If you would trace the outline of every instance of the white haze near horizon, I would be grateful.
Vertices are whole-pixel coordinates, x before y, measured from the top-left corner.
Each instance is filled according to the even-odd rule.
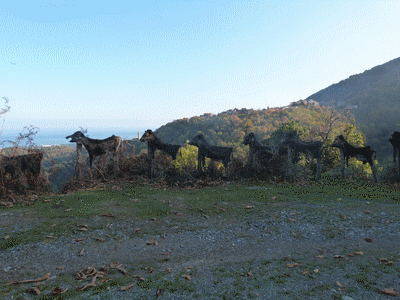
[[[53,129],[49,128],[43,128],[38,130],[36,134],[32,136],[34,145],[37,146],[64,145],[68,145],[75,147],[76,143],[70,143],[70,139],[65,138],[77,131],[81,128],[71,129],[66,128],[62,129],[58,128]],[[108,128],[82,128],[88,131],[84,134],[91,138],[100,139],[104,139],[113,135],[121,136],[123,140],[131,140],[142,136],[147,128],[120,128],[110,127]],[[24,129],[21,130],[17,129],[7,129],[0,133],[0,149],[9,147],[15,145],[11,142],[17,142],[17,138],[22,134],[28,133],[28,130]],[[22,147],[26,146],[27,139],[22,139],[18,145]],[[155,127],[150,129],[155,130]]]
[[[79,126],[91,129],[132,128],[155,128],[177,119],[209,113],[215,114],[234,108],[262,109],[268,107],[285,106],[292,102],[306,97],[334,83],[399,57],[400,2],[396,1],[246,1],[118,1],[31,0],[3,2],[0,8],[0,97],[7,96],[12,110],[6,115],[4,130],[13,129],[21,130],[23,126],[32,125],[42,128],[79,130]]]

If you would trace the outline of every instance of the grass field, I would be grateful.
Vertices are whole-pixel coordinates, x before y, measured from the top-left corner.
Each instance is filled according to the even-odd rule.
[[[357,295],[362,291],[385,297],[381,292],[386,286],[374,277],[376,272],[387,273],[390,278],[400,276],[399,252],[393,252],[400,242],[393,242],[393,247],[387,247],[385,253],[380,253],[379,243],[367,243],[360,236],[355,243],[345,244],[349,235],[374,229],[374,241],[383,237],[393,224],[400,224],[399,204],[400,194],[398,189],[360,182],[327,181],[310,185],[270,184],[259,182],[240,182],[223,184],[219,187],[187,190],[150,186],[114,185],[41,199],[32,205],[0,210],[0,258],[4,270],[0,274],[1,287],[0,298],[59,299],[83,299],[116,290],[133,283],[144,300],[151,291],[153,299],[157,290],[162,291],[165,299],[184,298],[189,295],[193,298],[233,299],[244,295],[248,298],[262,296],[268,286],[284,299],[309,299],[325,295],[338,287],[333,278],[337,272],[342,272],[343,282],[352,283],[352,288],[328,295],[340,300],[345,293]],[[89,266],[77,255],[82,247],[90,253],[100,253],[100,258],[85,256],[92,264],[103,265],[102,257],[117,260],[125,265],[128,276],[111,268],[106,276],[107,280],[84,292],[73,288],[83,284],[75,279],[76,272]],[[230,262],[223,261],[216,263],[214,255],[212,260],[199,263],[193,256],[194,252],[210,250],[192,236],[200,232],[219,231],[223,233],[220,238],[226,252],[225,257],[229,247],[236,247],[237,260],[233,254]],[[131,241],[144,244],[153,238],[161,244],[150,249],[159,249],[156,258],[145,251],[134,258],[129,256],[129,248],[123,244]],[[245,251],[251,253],[254,249],[246,250],[246,244],[250,248],[258,243],[271,243],[271,239],[282,241],[280,249],[267,260],[257,253],[247,256]],[[27,293],[33,284],[6,285],[7,282],[38,278],[44,275],[46,268],[57,277],[38,286],[41,294],[36,296]],[[193,252],[184,252],[173,239],[181,235],[187,237],[189,244],[193,245]],[[61,270],[55,271],[63,261],[56,253],[79,258]],[[314,239],[307,230],[311,225],[325,244],[313,245]],[[170,249],[180,255],[165,261],[158,253]],[[51,250],[42,257],[28,250],[31,246]],[[63,295],[50,295],[55,286],[71,287]],[[288,257],[283,253],[293,244],[301,255]],[[208,285],[201,280],[206,275],[217,289],[212,293],[206,289]],[[193,262],[192,268],[172,268],[171,272],[165,272],[170,266],[180,265],[184,266],[186,262]],[[366,254],[352,259],[354,264],[348,260],[347,255],[358,251]],[[386,265],[375,258],[382,254],[393,264]],[[324,272],[314,272],[318,269],[325,270],[326,280],[317,280]],[[327,259],[334,254],[343,256],[347,259]],[[328,249],[337,244],[341,246],[328,255]],[[6,261],[6,257],[16,257],[23,254],[18,260]],[[293,291],[289,287],[297,282],[300,286]],[[224,240],[225,233],[235,237],[230,240]],[[363,249],[365,243],[367,248],[371,244],[376,248]],[[75,241],[80,239],[86,239],[84,244]],[[111,249],[115,249],[115,256],[110,254]],[[399,286],[398,282],[386,288]],[[120,299],[108,296],[103,299]],[[22,267],[28,262],[32,264],[28,267]],[[286,265],[297,264],[291,269]],[[129,259],[121,259],[126,254]],[[316,280],[322,284],[312,284]],[[219,244],[218,239],[212,243]],[[296,249],[290,249],[294,254]]]

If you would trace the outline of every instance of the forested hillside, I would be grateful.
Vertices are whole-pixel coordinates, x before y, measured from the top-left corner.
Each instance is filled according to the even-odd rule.
[[[223,146],[229,146],[234,148],[234,155],[243,157],[247,155],[248,147],[241,144],[245,135],[253,131],[257,138],[262,141],[270,137],[273,132],[282,124],[286,123],[291,120],[296,121],[308,128],[310,138],[318,138],[318,134],[327,130],[329,116],[332,112],[332,110],[323,106],[318,106],[308,101],[301,100],[286,107],[270,108],[261,110],[235,109],[220,113],[217,115],[209,114],[176,120],[160,127],[155,131],[155,135],[163,141],[167,143],[185,145],[186,141],[190,140],[198,134],[202,133],[209,144]],[[338,134],[344,130],[345,123],[350,121],[344,117],[339,120],[330,137],[334,138],[333,134]],[[132,144],[135,146],[137,154],[141,150],[146,148],[146,143],[141,143],[135,140]]]
[[[235,109],[224,112],[217,115],[207,114],[173,121],[161,127],[155,131],[155,135],[164,142],[185,146],[187,142],[202,132],[209,144],[223,146],[229,146],[234,148],[233,155],[240,158],[248,157],[248,146],[242,145],[243,137],[250,132],[254,132],[258,141],[278,144],[281,138],[280,134],[288,130],[296,130],[300,135],[302,139],[316,139],[326,141],[325,145],[329,145],[337,134],[352,135],[352,142],[362,144],[362,136],[353,125],[349,124],[349,119],[344,112],[339,112],[332,108],[326,108],[313,101],[301,100],[282,108],[269,108],[261,110]],[[44,148],[43,173],[51,182],[53,190],[57,191],[71,178],[76,154],[74,145],[69,146],[54,146]],[[147,148],[147,144],[135,139],[123,142],[124,157],[133,153],[138,154],[143,150]],[[329,147],[326,151],[330,152],[326,157],[323,165],[332,167],[339,154]],[[83,149],[83,158],[87,159],[87,151]],[[4,150],[4,154],[8,155],[12,148]],[[195,164],[196,159],[192,157]],[[23,149],[19,154],[23,154]]]
[[[330,86],[306,98],[317,101],[322,105],[338,108],[348,107],[351,108],[357,122],[359,128],[365,136],[368,143],[382,153],[387,153],[391,146],[386,142],[391,134],[396,130],[400,130],[400,57],[384,64],[375,67],[360,74],[354,75],[348,78]]]

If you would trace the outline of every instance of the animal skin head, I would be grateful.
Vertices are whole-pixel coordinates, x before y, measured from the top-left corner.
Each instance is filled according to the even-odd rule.
[[[247,145],[248,145],[252,142],[254,141],[255,137],[254,133],[249,133],[249,134],[245,136],[243,141],[242,144]]]
[[[189,143],[189,145],[197,146],[198,147],[200,143],[201,140],[204,140],[203,134],[200,134],[198,135],[192,139]]]
[[[344,140],[344,136],[342,135],[338,135],[330,146],[333,147],[341,148],[343,144]]]
[[[78,131],[76,132],[72,135],[66,137],[66,139],[71,138],[70,142],[77,142],[77,138],[82,138],[86,136],[80,131]]]
[[[144,142],[149,140],[154,135],[152,131],[153,130],[148,129],[143,135],[140,140],[140,142]]]

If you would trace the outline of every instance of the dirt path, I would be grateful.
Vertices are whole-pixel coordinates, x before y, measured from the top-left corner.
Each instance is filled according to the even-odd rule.
[[[66,231],[64,236],[34,243],[22,244],[0,251],[0,278],[4,299],[37,299],[50,294],[57,287],[68,289],[64,299],[155,299],[158,290],[162,299],[245,299],[249,298],[270,299],[390,299],[380,291],[400,290],[400,239],[398,206],[393,204],[368,205],[366,201],[353,201],[332,205],[323,204],[313,205],[297,202],[288,206],[284,203],[263,218],[253,219],[249,217],[228,221],[219,217],[193,216],[188,218],[189,230],[174,227],[173,219],[169,217],[159,220],[147,220],[135,223],[130,220],[119,218],[95,217],[81,221],[87,230]],[[25,216],[17,210],[0,214],[0,237],[11,236],[35,227],[41,220]],[[96,279],[96,286],[83,291],[76,290],[92,280],[94,276],[81,280],[76,280],[77,272],[91,267],[108,274]],[[4,286],[8,282],[39,278],[50,272],[50,279],[39,285],[40,295],[28,293],[33,283]],[[109,267],[112,262],[120,264],[127,274]],[[156,229],[160,233],[151,235],[140,233]],[[122,292],[120,287],[133,285],[128,291]]]

